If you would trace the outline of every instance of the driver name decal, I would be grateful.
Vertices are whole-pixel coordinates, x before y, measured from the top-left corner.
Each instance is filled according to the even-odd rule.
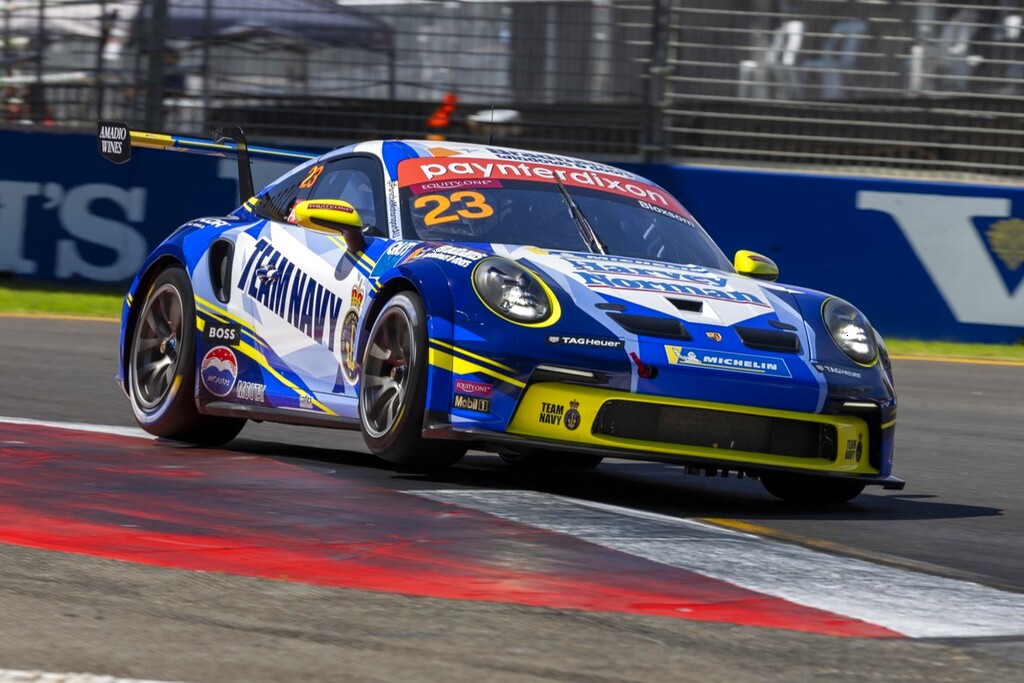
[[[728,278],[709,274],[696,274],[687,271],[667,268],[662,263],[660,268],[641,267],[619,264],[606,264],[588,260],[565,258],[567,262],[575,268],[577,273],[600,274],[630,275],[708,285],[716,287],[724,287],[728,285]]]
[[[238,283],[239,289],[305,335],[333,351],[341,348],[340,339],[342,328],[341,311],[343,307],[343,299],[301,270],[274,248],[267,239],[263,238],[256,244],[255,250],[245,265]]]
[[[716,299],[724,301],[763,306],[768,305],[752,294],[739,291],[730,291],[668,281],[649,279],[637,279],[622,277],[612,277],[602,274],[583,272],[577,272],[578,275],[586,286],[593,289],[605,288],[609,289],[681,294],[703,298]]]

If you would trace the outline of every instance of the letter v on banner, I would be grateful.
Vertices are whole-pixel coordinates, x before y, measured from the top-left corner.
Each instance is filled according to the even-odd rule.
[[[1007,217],[1011,215],[1011,201],[1005,198],[956,196],[891,192],[859,191],[856,198],[857,209],[882,211],[892,216],[956,318],[959,322],[1024,327],[1024,287],[1019,283],[1010,291],[973,221],[974,217]]]

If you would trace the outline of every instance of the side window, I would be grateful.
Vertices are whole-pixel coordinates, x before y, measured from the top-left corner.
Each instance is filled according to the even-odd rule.
[[[281,222],[285,222],[294,204],[306,198],[316,178],[311,176],[319,176],[318,167],[322,173],[323,164],[314,164],[291,173],[283,178],[272,188],[260,196],[254,212],[261,217]]]
[[[387,216],[385,206],[383,175],[380,163],[375,157],[361,156],[352,156],[329,162],[316,179],[309,194],[309,199],[337,199],[345,201],[352,205],[359,214],[364,226],[364,231],[370,235],[387,235]]]

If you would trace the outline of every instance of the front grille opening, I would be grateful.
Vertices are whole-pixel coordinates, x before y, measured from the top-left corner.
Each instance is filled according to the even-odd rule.
[[[786,353],[799,353],[801,349],[799,336],[792,332],[737,326],[735,330],[745,345],[751,348]]]
[[[613,400],[605,403],[599,411],[592,429],[593,433],[632,440],[742,451],[800,458],[817,458],[834,461],[837,454],[837,431],[833,425],[791,419],[739,414],[709,409],[659,405],[632,401]]]
[[[679,320],[670,318],[621,313],[609,313],[608,315],[618,324],[626,330],[636,335],[652,336],[682,340],[691,340],[692,336]]]

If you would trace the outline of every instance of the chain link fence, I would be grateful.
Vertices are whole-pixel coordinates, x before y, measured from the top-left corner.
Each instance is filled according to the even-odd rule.
[[[371,137],[438,137],[485,141],[607,158],[924,174],[938,177],[1012,180],[1020,174],[1024,83],[1024,0],[942,2],[921,0],[451,0],[149,0],[98,2],[71,0],[0,0],[0,81],[3,125],[92,129],[97,118],[125,119],[134,127],[205,136],[216,126],[238,124],[259,141],[328,146]]]
[[[1015,0],[989,0],[982,2],[946,2],[866,0],[752,1],[734,4],[744,9],[729,9],[715,0],[689,0],[675,4],[670,11],[670,53],[663,118],[672,156],[710,162],[742,160],[774,166],[835,166],[939,173],[947,177],[1014,177],[1020,175],[1024,126],[1024,37],[1022,33],[1022,3]]]

